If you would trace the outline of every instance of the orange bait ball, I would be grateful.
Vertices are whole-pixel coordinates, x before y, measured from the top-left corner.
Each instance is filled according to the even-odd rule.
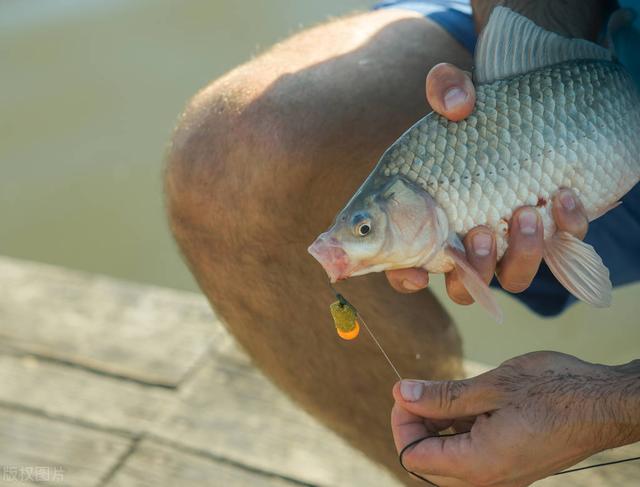
[[[339,328],[336,328],[337,333],[342,339],[347,340],[351,340],[355,339],[358,335],[360,330],[360,326],[357,320],[354,322],[355,325],[352,330],[348,331],[344,331]]]
[[[338,300],[330,305],[330,311],[333,318],[337,333],[342,339],[349,340],[355,339],[358,336],[360,327],[357,318],[357,310],[345,300],[341,295],[337,295]]]

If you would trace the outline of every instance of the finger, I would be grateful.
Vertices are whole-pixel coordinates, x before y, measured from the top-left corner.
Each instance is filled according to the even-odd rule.
[[[499,406],[500,395],[498,390],[484,374],[472,379],[453,381],[435,381],[403,380],[395,384],[393,390],[393,396],[397,403],[414,415],[432,420],[445,419],[460,419],[478,415],[495,410]]]
[[[474,301],[464,286],[456,268],[453,269],[453,270],[445,274],[445,283],[447,292],[451,300],[457,304],[462,305],[471,305]]]
[[[476,99],[475,90],[471,79],[468,74],[452,65],[447,63],[442,63],[433,67],[427,75],[426,86],[427,99],[430,105],[434,110],[452,121],[459,121],[470,115],[474,108]]]
[[[396,446],[398,450],[410,443],[420,438],[427,436],[437,436],[440,432],[452,427],[455,421],[450,419],[436,420],[426,419],[412,413],[395,403],[391,413],[391,420],[392,430],[399,433],[398,441],[396,441]]]
[[[403,293],[412,293],[426,288],[429,282],[429,277],[428,272],[422,269],[408,268],[410,269],[402,269],[386,271],[387,278],[391,286],[397,291]]]
[[[425,426],[423,418],[412,413],[396,402],[392,408],[391,417],[392,432],[396,449],[399,455],[404,450],[406,446],[412,443],[428,436],[437,437],[437,433]],[[431,476],[438,473],[443,466],[445,459],[441,459],[435,467],[431,464],[432,459],[430,454],[428,457],[421,457],[425,453],[425,448],[421,447],[417,452],[414,451],[418,445],[422,445],[422,442],[417,445],[406,450],[402,458],[403,463],[407,469],[413,472],[429,475],[432,482]],[[443,478],[436,485],[451,485],[450,482],[443,482]],[[431,452],[426,449],[427,455]],[[448,469],[454,468],[452,464]]]
[[[436,435],[437,433],[428,428],[422,417],[412,413],[396,402],[393,407],[391,413],[391,424],[394,441],[398,454],[407,445],[421,438],[428,436]]]
[[[583,206],[572,190],[568,189],[562,189],[554,195],[552,202],[552,213],[558,230],[567,232],[580,239],[584,238],[588,229],[588,219]]]
[[[496,248],[494,235],[492,231],[482,225],[473,229],[465,236],[464,243],[467,258],[469,262],[476,270],[482,279],[488,284],[491,280],[495,272],[496,260]],[[446,274],[445,281],[448,294],[453,301],[459,304],[466,305],[475,302],[464,286],[456,269],[454,270]]]
[[[498,265],[497,274],[499,282],[504,289],[516,293],[521,292],[528,288],[538,270],[543,254],[543,227],[541,219],[536,209],[531,207],[524,207],[514,211],[510,226],[508,249]]]
[[[407,449],[402,456],[403,465],[410,471],[429,476],[437,476],[453,478],[464,478],[470,461],[469,457],[472,452],[471,443],[471,436],[468,432],[453,436],[430,437]],[[445,485],[461,485],[456,482]]]

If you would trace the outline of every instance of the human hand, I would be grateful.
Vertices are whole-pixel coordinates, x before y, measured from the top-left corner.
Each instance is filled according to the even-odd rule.
[[[496,246],[494,234],[488,227],[479,226],[468,232],[463,241],[469,262],[488,284],[495,273],[501,285],[505,290],[516,293],[526,290],[536,274],[543,255],[543,228],[541,219],[537,211],[531,207],[522,207],[515,211],[509,225],[509,237],[508,248],[498,265],[496,261]],[[458,121],[467,117],[473,110],[475,103],[475,90],[469,74],[449,64],[443,63],[432,68],[427,77],[426,88],[428,102],[435,111],[453,121]],[[565,231],[581,239],[587,234],[588,221],[582,205],[573,192],[564,188],[555,195],[552,201],[552,211],[558,231]],[[429,276],[426,270],[413,268],[387,271],[386,275],[392,287],[400,292],[407,293],[418,291],[426,287],[429,281]],[[474,303],[454,268],[445,277],[447,292],[454,302],[464,305]]]
[[[391,414],[392,431],[398,453],[408,444],[426,436],[431,436],[408,449],[402,457],[405,467],[442,487],[477,486],[512,487],[524,486],[571,466],[599,451],[640,440],[640,361],[635,361],[623,366],[612,367],[588,363],[571,356],[554,352],[535,352],[509,360],[494,370],[468,380],[435,382],[403,380],[394,386],[393,395],[396,401]],[[437,433],[451,427],[469,433],[439,438]]]

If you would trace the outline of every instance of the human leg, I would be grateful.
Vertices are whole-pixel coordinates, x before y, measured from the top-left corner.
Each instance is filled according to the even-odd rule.
[[[210,84],[194,98],[180,120],[171,147],[166,177],[167,200],[172,230],[196,278],[221,318],[263,371],[303,407],[378,462],[398,471],[388,423],[392,400],[390,392],[395,376],[367,336],[349,344],[336,338],[327,309],[332,299],[322,270],[305,250],[367,175],[386,146],[429,109],[424,102],[424,81],[429,68],[442,60],[469,67],[469,54],[437,24],[408,11],[390,10],[353,16],[302,32]],[[362,312],[403,375],[410,377],[450,378],[461,373],[459,336],[447,315],[429,291],[410,296],[394,293],[381,275],[363,277],[339,286]]]

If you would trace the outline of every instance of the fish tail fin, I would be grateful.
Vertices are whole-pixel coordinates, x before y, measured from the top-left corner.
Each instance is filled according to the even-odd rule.
[[[608,20],[606,30],[606,46],[615,52],[615,47],[614,36],[622,30],[627,28],[632,25],[638,14],[631,8],[620,8],[612,12]]]
[[[630,8],[621,8],[612,13],[608,23],[607,29],[606,40],[609,48],[613,51],[620,62],[627,70],[631,75],[638,89],[640,89],[640,58],[636,55],[640,49],[640,13]]]
[[[598,307],[610,307],[612,296],[612,285],[609,278],[609,271],[592,246],[580,240],[566,232],[557,232],[552,236],[544,241],[544,260],[558,281],[570,292],[579,299]]]
[[[504,319],[503,313],[487,283],[485,282],[467,260],[462,245],[460,245],[461,249],[456,246],[449,246],[445,252],[454,262],[460,278],[463,284],[473,299],[491,315],[498,323],[502,323]]]

